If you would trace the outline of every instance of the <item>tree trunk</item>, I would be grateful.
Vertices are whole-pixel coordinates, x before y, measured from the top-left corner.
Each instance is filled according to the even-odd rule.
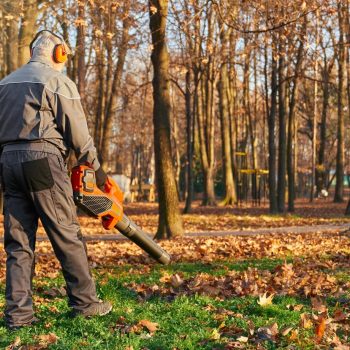
[[[13,18],[14,19],[9,19],[9,23],[7,23],[6,32],[6,52],[5,56],[6,60],[6,73],[7,75],[17,69],[18,65],[18,35],[17,37],[18,31],[18,23],[17,19]],[[13,7],[14,6],[9,4],[8,6],[9,6]]]
[[[310,198],[310,202],[312,202],[314,198],[314,194],[316,179],[316,166],[317,144],[317,136],[318,114],[318,58],[316,56],[314,64],[314,75],[315,79],[314,84],[314,106],[313,110],[312,131],[312,155],[311,180]],[[317,48],[319,44],[319,39],[318,16],[318,11],[316,11],[316,25],[315,23],[316,37],[315,44]]]
[[[278,94],[279,116],[279,141],[278,174],[278,187],[277,192],[278,211],[284,214],[285,208],[285,198],[286,176],[286,107],[286,96],[285,69],[284,44],[281,43],[282,40],[280,38],[279,48],[278,73]]]
[[[270,112],[268,116],[268,128],[269,133],[268,137],[269,151],[269,191],[270,213],[277,213],[276,181],[276,156],[275,133],[275,124],[277,104],[277,62],[273,51],[272,53],[272,58],[271,89],[271,102],[269,110]]]
[[[322,88],[323,92],[321,117],[320,128],[319,150],[318,153],[318,165],[316,171],[316,186],[317,194],[319,194],[323,188],[326,188],[326,176],[325,155],[327,140],[327,121],[329,102],[330,94],[329,87],[329,83],[330,75],[334,65],[334,56],[328,64],[326,53],[324,51],[324,66],[322,70]]]
[[[154,142],[157,184],[159,207],[159,220],[156,238],[168,238],[183,235],[183,230],[182,221],[178,206],[178,197],[172,159],[172,155],[170,135],[170,109],[169,82],[169,56],[165,40],[167,14],[168,12],[168,0],[149,0],[150,30],[151,29],[153,49],[151,56],[154,71],[154,75],[152,83],[153,87],[154,111],[153,109]]]
[[[221,28],[220,36],[222,57],[222,61],[220,69],[220,79],[218,84],[219,100],[219,111],[221,123],[223,166],[225,189],[225,197],[221,204],[224,205],[232,205],[237,203],[236,187],[235,182],[232,163],[232,152],[230,134],[230,120],[229,93],[230,86],[229,85],[228,65],[229,53],[229,46],[230,29],[226,28],[219,19],[219,24]]]
[[[186,89],[185,93],[186,121],[187,146],[187,171],[186,176],[187,174],[186,189],[186,202],[185,206],[184,213],[191,213],[191,208],[193,196],[193,118],[191,104],[191,73],[189,68],[186,73]]]
[[[19,67],[27,63],[30,58],[30,54],[29,45],[36,31],[36,21],[38,14],[38,7],[37,9],[38,1],[36,0],[23,0],[23,16],[21,19],[21,23],[18,38],[18,65]]]
[[[78,82],[77,87],[85,110],[85,78],[86,74],[85,53],[85,28],[84,24],[79,24],[77,28],[77,46],[76,53],[78,56]],[[83,20],[85,19],[85,1],[78,1],[78,19]]]
[[[297,131],[294,126],[295,126],[295,110],[298,93],[298,89],[300,80],[299,76],[302,64],[303,53],[304,47],[304,41],[300,40],[298,48],[294,79],[291,94],[289,106],[288,125],[287,148],[287,163],[288,185],[288,212],[294,212],[295,188],[294,158],[293,153],[293,143],[294,135]],[[304,34],[306,29],[306,22],[305,20],[304,29]],[[296,146],[294,142],[294,147]]]
[[[198,102],[197,115],[199,134],[200,151],[202,168],[203,172],[204,188],[204,194],[203,198],[202,205],[215,205],[214,181],[213,172],[213,160],[211,156],[213,145],[213,139],[212,135],[205,131],[209,129],[209,128],[207,115],[207,108],[203,104],[204,100],[209,100],[207,103],[210,103],[210,99],[207,95],[207,89],[204,88],[204,84],[203,79],[207,79],[202,77],[198,91],[199,94],[197,102]]]
[[[346,81],[344,72],[346,67],[346,59],[344,43],[344,39],[345,7],[340,1],[338,4],[339,32],[338,60],[338,96],[337,105],[338,113],[337,136],[337,145],[336,168],[336,183],[334,201],[339,203],[343,202],[343,197],[344,165],[344,96],[346,92]]]
[[[119,47],[118,58],[117,64],[114,72],[110,95],[106,107],[104,118],[103,130],[101,142],[101,151],[100,155],[101,159],[101,165],[106,172],[108,169],[108,162],[109,158],[110,144],[113,133],[113,126],[115,111],[115,106],[117,99],[118,95],[118,91],[120,87],[123,70],[126,56],[128,48],[129,37],[130,20],[129,16],[125,16],[125,18],[123,21],[123,29],[121,43]],[[129,11],[129,5],[126,5],[124,10],[126,15]]]

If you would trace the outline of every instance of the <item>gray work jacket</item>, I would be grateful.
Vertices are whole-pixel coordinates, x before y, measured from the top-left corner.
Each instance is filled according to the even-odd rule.
[[[96,171],[100,166],[92,138],[89,133],[87,124],[76,85],[68,77],[56,70],[43,61],[33,59],[29,62],[0,81],[0,146],[11,143],[42,140],[49,142],[57,146],[63,155],[67,155],[70,148],[74,150],[79,163],[89,162]]]

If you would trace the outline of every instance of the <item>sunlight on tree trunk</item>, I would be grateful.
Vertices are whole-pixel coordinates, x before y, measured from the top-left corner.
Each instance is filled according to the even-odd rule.
[[[165,40],[166,23],[168,10],[168,0],[149,0],[150,27],[152,38],[153,48],[151,57],[154,70],[153,85],[154,109],[153,113],[154,131],[154,143],[157,185],[159,206],[159,223],[156,238],[168,238],[183,235],[182,221],[178,206],[178,196],[172,159],[172,154],[170,138],[170,109],[169,82],[168,70],[169,68],[169,56]]]

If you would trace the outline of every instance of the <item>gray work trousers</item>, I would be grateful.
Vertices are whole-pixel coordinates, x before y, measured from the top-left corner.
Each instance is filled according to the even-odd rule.
[[[60,262],[66,283],[69,305],[75,309],[83,309],[99,301],[96,294],[95,285],[89,270],[85,246],[83,242],[74,203],[71,185],[66,166],[60,153],[55,146],[45,143],[29,143],[25,144],[5,146],[0,160],[1,166],[2,184],[4,188],[4,206],[5,250],[7,255],[6,268],[6,296],[5,321],[11,325],[20,325],[33,320],[32,285],[32,280],[34,268],[34,257],[36,234],[39,217],[43,225],[57,257]]]

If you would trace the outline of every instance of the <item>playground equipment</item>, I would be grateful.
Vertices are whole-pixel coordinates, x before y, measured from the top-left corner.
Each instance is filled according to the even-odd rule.
[[[267,197],[267,180],[268,170],[262,169],[248,169],[247,160],[247,152],[235,152],[236,159],[237,179],[237,191],[238,203],[241,204],[245,201],[248,202],[249,198],[249,192],[251,192],[251,198],[253,206],[261,206],[261,199],[265,200]]]

